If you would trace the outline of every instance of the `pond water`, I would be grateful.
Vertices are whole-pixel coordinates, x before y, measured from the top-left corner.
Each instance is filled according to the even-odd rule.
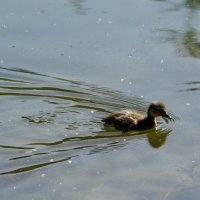
[[[1,42],[0,51],[0,150],[0,189],[1,199],[20,199],[43,200],[47,199],[92,200],[115,200],[182,199],[199,199],[200,191],[200,156],[199,152],[200,140],[199,132],[200,126],[199,119],[200,107],[198,106],[200,95],[200,0],[171,0],[109,1],[73,0],[13,1],[9,0],[2,3],[0,10],[0,38]],[[176,121],[168,123],[159,118],[157,130],[151,130],[140,132],[132,132],[125,135],[118,131],[104,128],[101,119],[110,113],[125,108],[132,108],[144,114],[150,102],[157,99],[162,100]]]

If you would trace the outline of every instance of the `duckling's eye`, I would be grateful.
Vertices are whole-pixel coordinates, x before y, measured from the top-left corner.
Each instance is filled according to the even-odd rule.
[[[156,113],[159,111],[157,109],[153,109],[153,112]]]
[[[155,114],[161,113],[162,112],[158,109],[154,109],[153,112]]]

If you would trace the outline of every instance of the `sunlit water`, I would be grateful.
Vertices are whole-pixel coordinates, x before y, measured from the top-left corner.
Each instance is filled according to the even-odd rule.
[[[148,1],[144,0],[119,2],[113,1],[59,0],[55,2],[49,0],[29,2],[23,1],[5,1],[0,9],[0,38],[1,42],[0,69],[0,151],[0,189],[1,199],[29,199],[33,200],[46,199],[124,200],[169,199],[199,199],[200,177],[200,161],[199,148],[200,144],[199,123],[200,57],[199,35],[200,31],[199,20],[200,1]],[[144,114],[150,102],[157,99],[162,100],[175,120],[167,123],[158,118],[158,128],[140,132],[131,132],[124,134],[111,128],[105,128],[100,120],[111,112],[120,110],[124,108],[130,108]]]

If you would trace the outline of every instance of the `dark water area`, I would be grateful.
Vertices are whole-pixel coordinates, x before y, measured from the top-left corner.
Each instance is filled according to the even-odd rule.
[[[23,0],[14,2],[9,0],[3,3],[0,9],[0,113],[0,187],[1,199],[25,199],[38,200],[50,199],[123,200],[136,199],[140,200],[161,199],[165,200],[192,199],[199,199],[200,175],[200,161],[199,148],[200,142],[199,125],[200,57],[200,0],[170,1],[166,0],[118,1],[63,0],[53,1],[49,0],[29,2]],[[129,108],[133,109],[140,113],[145,114],[149,104],[152,100],[160,100],[164,102],[174,121],[166,123],[162,118],[158,118],[158,124],[156,129],[129,132],[125,134],[112,128],[105,128],[101,120],[111,112]]]

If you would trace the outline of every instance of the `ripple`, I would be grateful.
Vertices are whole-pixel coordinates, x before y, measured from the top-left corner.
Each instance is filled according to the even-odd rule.
[[[0,67],[0,93],[4,107],[3,118],[0,119],[3,132],[10,133],[2,138],[0,146],[4,152],[3,168],[0,173],[0,175],[15,174],[38,170],[46,166],[68,161],[73,158],[86,155],[101,154],[126,148],[129,142],[135,140],[147,140],[150,146],[154,148],[158,148],[164,145],[167,137],[173,130],[166,124],[160,121],[158,129],[138,132],[132,132],[125,135],[118,131],[104,129],[101,119],[108,113],[124,108],[132,108],[141,113],[145,113],[149,103],[142,98],[127,96],[120,92],[104,87],[99,87],[93,84],[89,84],[81,81],[64,79],[58,77],[54,77],[18,68],[14,68]],[[171,113],[174,122],[178,118]]]
[[[189,92],[187,91],[195,92],[200,90],[200,81],[192,81],[188,82],[185,82],[184,85],[185,86],[188,88],[181,89],[178,91],[183,92]]]

